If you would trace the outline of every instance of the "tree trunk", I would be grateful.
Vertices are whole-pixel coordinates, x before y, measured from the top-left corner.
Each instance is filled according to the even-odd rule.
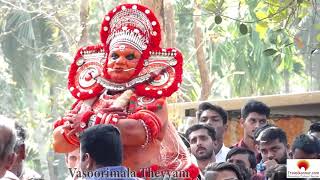
[[[52,117],[57,117],[59,116],[58,109],[58,103],[56,98],[54,97],[57,97],[58,93],[56,92],[56,88],[54,88],[58,86],[58,84],[53,84],[55,83],[50,82],[50,107],[51,111],[50,113]]]
[[[196,54],[196,58],[200,73],[201,83],[201,92],[199,100],[201,101],[206,100],[207,100],[210,94],[211,88],[213,83],[211,81],[210,83],[209,75],[209,71],[207,65],[205,61],[205,56],[203,46],[203,33],[201,27],[201,20],[200,16],[198,16],[201,12],[200,13],[200,9],[196,4],[194,15],[195,13],[194,20],[194,34],[195,42]]]
[[[80,7],[80,22],[81,30],[80,37],[78,42],[78,46],[88,45],[88,31],[87,27],[89,12],[89,0],[81,0]]]
[[[54,167],[52,159],[54,159],[54,153],[51,151],[50,150],[47,154],[47,160],[48,166],[49,176],[50,180],[57,180],[57,176],[55,172],[55,167]]]
[[[175,27],[175,23],[174,18],[175,16],[174,7],[171,0],[163,0],[164,8],[164,9],[166,13],[164,15],[164,26],[163,30],[165,35],[165,47],[175,47],[176,45]]]
[[[285,88],[285,93],[289,93],[290,91],[290,75],[288,71],[289,70],[285,70],[283,74],[284,78]]]
[[[35,97],[33,91],[34,86],[33,75],[33,69],[34,63],[31,59],[32,55],[31,55],[33,51],[29,51],[28,50],[26,59],[29,59],[29,62],[28,60],[26,64],[25,62],[25,67],[24,72],[20,72],[24,83],[25,83],[25,93],[24,93],[27,106],[29,110],[31,118],[32,117],[34,117],[35,109],[34,105],[35,101]]]

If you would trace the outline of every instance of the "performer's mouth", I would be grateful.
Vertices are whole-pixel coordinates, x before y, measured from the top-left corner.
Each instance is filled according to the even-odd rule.
[[[114,69],[113,70],[113,71],[119,73],[124,71],[124,69],[122,68],[116,68]]]
[[[108,71],[117,72],[126,72],[131,71],[136,69],[134,68],[127,69],[121,68],[108,68],[107,67]]]

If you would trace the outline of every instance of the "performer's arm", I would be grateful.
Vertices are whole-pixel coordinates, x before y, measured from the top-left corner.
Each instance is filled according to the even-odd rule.
[[[166,103],[164,103],[161,109],[154,112],[154,115],[157,116],[157,117],[160,122],[152,122],[154,121],[158,121],[154,119],[147,119],[143,118],[141,119],[137,118],[133,119],[129,116],[128,119],[120,119],[118,123],[116,125],[119,129],[121,133],[122,141],[122,142],[125,146],[129,146],[146,145],[150,142],[154,141],[155,140],[162,140],[164,135],[164,132],[167,126],[168,116]],[[153,126],[158,123],[159,127],[158,128],[154,127]],[[138,116],[131,116],[134,117],[140,117]],[[147,133],[149,133],[148,135],[147,137]],[[136,112],[139,113],[140,111]]]
[[[60,153],[67,153],[72,151],[79,147],[79,145],[74,141],[70,141],[73,140],[67,137],[70,133],[72,128],[71,127],[71,122],[75,121],[74,119],[79,118],[77,119],[81,118],[82,114],[78,114],[82,106],[82,102],[78,100],[79,101],[75,102],[72,106],[72,110],[67,113],[64,117],[59,119],[54,122],[53,141],[53,148],[55,152]]]

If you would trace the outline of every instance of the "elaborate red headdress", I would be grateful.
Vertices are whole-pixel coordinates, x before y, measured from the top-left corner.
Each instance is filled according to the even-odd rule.
[[[133,77],[137,76],[143,67],[143,63],[150,55],[150,51],[159,49],[159,45],[161,40],[161,31],[159,23],[152,11],[143,6],[135,4],[125,4],[116,7],[106,15],[102,23],[100,33],[100,37],[103,44],[104,44],[105,50],[108,54],[116,45],[123,44],[129,45],[133,47],[139,51],[142,55],[137,66]],[[110,78],[107,72],[107,63],[105,63],[104,72],[106,78],[110,80]]]
[[[102,23],[100,33],[100,37],[103,45],[85,47],[80,49],[77,54],[74,61],[71,66],[69,77],[69,89],[74,97],[78,99],[88,99],[94,97],[105,88],[114,91],[122,91],[130,88],[134,88],[136,94],[154,98],[163,97],[167,97],[177,90],[182,80],[182,55],[177,49],[171,48],[164,49],[159,47],[161,39],[161,33],[160,24],[151,10],[138,4],[125,4],[116,7],[105,16]],[[134,74],[130,81],[125,83],[114,83],[107,72],[108,55],[110,51],[119,44],[123,44],[132,46],[142,53],[141,58],[137,66]]]

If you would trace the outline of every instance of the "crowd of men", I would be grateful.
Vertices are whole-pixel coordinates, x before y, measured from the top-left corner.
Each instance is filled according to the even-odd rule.
[[[241,109],[241,114],[240,123],[243,130],[243,137],[239,142],[228,148],[224,144],[224,134],[228,128],[227,113],[222,107],[205,102],[200,104],[197,113],[197,123],[188,128],[185,133],[185,137],[188,141],[191,153],[195,158],[201,173],[202,178],[218,180],[229,179],[247,180],[272,179],[286,179],[287,171],[286,165],[288,159],[320,159],[320,122],[312,123],[307,134],[299,134],[291,145],[289,145],[286,133],[284,130],[268,122],[270,114],[270,108],[262,102],[251,100]]]
[[[226,147],[224,143],[224,136],[228,126],[228,114],[223,108],[206,102],[200,104],[197,113],[197,123],[190,126],[182,136],[185,143],[188,147],[191,155],[198,166],[201,172],[198,179],[219,180],[239,180],[286,179],[287,169],[287,159],[320,159],[320,122],[313,123],[310,127],[308,133],[297,135],[292,144],[288,144],[287,136],[284,130],[267,122],[270,115],[270,108],[262,102],[251,100],[242,108],[240,123],[243,130],[243,138],[237,143],[230,147]],[[77,176],[87,179],[104,179],[94,176],[90,176],[85,172],[95,172],[95,176],[101,172],[123,172],[129,175],[128,169],[122,166],[122,148],[120,132],[114,125],[96,125],[85,130],[80,136],[80,148],[65,155],[67,167],[70,168],[70,176],[66,179],[73,179]],[[7,180],[12,180],[41,179],[40,175],[24,166],[24,161],[26,158],[26,148],[25,144],[26,136],[26,131],[20,124],[3,116],[0,116],[0,179]],[[123,179],[137,179],[139,178],[129,176]],[[79,169],[74,171],[71,169]]]
[[[102,124],[101,125],[97,125],[87,129],[80,135],[80,148],[73,151],[65,155],[66,164],[70,171],[70,176],[66,179],[84,179],[88,180],[99,179],[101,180],[106,179],[110,180],[117,179],[134,180],[139,178],[130,176],[127,171],[129,170],[122,166],[122,146],[120,132],[115,126]],[[25,167],[23,162],[26,157],[26,149],[25,145],[26,133],[25,129],[19,124],[11,119],[0,115],[0,180],[43,180],[43,177],[34,171]],[[121,178],[114,177],[123,175],[124,174],[129,177]]]
[[[27,180],[34,179],[32,180],[41,179],[41,175],[34,171],[35,170],[30,169],[23,164],[26,158],[26,147],[25,142],[27,135],[25,128],[20,124],[18,122],[1,115],[0,116],[0,180]]]

